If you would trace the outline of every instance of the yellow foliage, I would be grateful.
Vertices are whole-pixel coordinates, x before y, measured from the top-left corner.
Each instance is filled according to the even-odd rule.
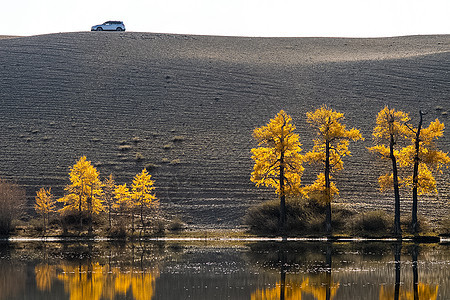
[[[131,198],[131,194],[126,184],[122,184],[124,185],[118,185],[114,191],[114,196],[116,200],[113,206],[114,209],[119,210],[124,210],[131,209],[135,207],[135,203],[133,202]]]
[[[436,141],[439,137],[443,136],[443,131],[446,126],[437,119],[426,128],[421,129],[419,139],[419,148],[418,155],[419,163],[418,186],[417,186],[419,195],[432,192],[437,192],[435,179],[432,171],[442,172],[441,168],[446,165],[450,164],[450,158],[448,154],[438,149]],[[414,165],[414,161],[416,153],[415,142],[416,135],[411,133],[411,144],[402,149],[399,156],[399,162],[401,166],[406,167]],[[406,184],[410,186],[413,184],[413,180],[412,175],[406,179]]]
[[[382,160],[392,160],[390,146],[392,141],[394,147],[401,138],[407,138],[411,133],[406,124],[410,119],[408,114],[404,112],[389,108],[386,106],[377,114],[376,126],[373,130],[373,140],[380,143],[367,149],[371,152],[379,155]],[[393,183],[393,173],[389,173],[380,176],[378,180],[381,192],[383,191],[394,188]],[[402,161],[402,152],[392,147],[392,154],[396,160]],[[399,184],[405,180],[401,178],[398,178]]]
[[[63,202],[64,206],[61,212],[81,210],[82,211],[89,211],[97,214],[103,210],[101,181],[99,179],[99,174],[95,167],[92,166],[90,161],[87,161],[85,155],[78,160],[78,161],[71,169],[69,175],[71,184],[66,186],[67,194],[62,198],[58,199],[59,202]]]
[[[315,140],[316,144],[320,147],[324,147],[325,141],[333,142],[346,141],[351,140],[355,141],[363,139],[358,129],[353,128],[349,130],[346,129],[346,125],[342,124],[342,122],[345,118],[343,113],[337,112],[329,108],[325,105],[322,105],[320,108],[313,112],[309,112],[306,114],[308,123],[317,130],[317,136],[318,136]]]
[[[35,211],[39,214],[43,216],[47,216],[49,213],[54,212],[56,208],[55,204],[56,202],[51,193],[51,188],[48,189],[42,188],[40,190],[36,192],[35,203]]]
[[[141,173],[137,174],[134,178],[132,185],[131,198],[136,206],[138,206],[150,208],[154,208],[159,206],[159,202],[155,195],[151,193],[155,188],[153,185],[155,181],[151,180],[151,176],[144,167]]]
[[[411,133],[405,123],[410,122],[410,118],[407,113],[393,109],[390,109],[386,106],[378,113],[376,121],[376,126],[373,131],[373,136],[376,140],[385,141],[389,141],[392,135],[396,141],[401,137],[406,137]]]
[[[291,122],[292,118],[282,110],[266,125],[255,129],[252,136],[257,140],[260,147],[251,149],[252,157],[255,163],[250,180],[258,186],[265,186],[274,188],[276,193],[280,195],[280,169],[283,168],[284,174],[284,195],[296,194],[300,193],[301,176],[302,176],[304,169],[302,165],[303,158],[301,154],[301,145],[298,135],[294,133],[295,127]]]
[[[422,163],[419,163],[418,174],[417,190],[419,195],[435,192],[433,193],[437,193],[436,181],[432,173],[429,169],[426,164]],[[405,178],[404,182],[405,186],[412,186],[413,184],[413,177],[412,175],[406,178]]]
[[[336,186],[334,182],[330,182],[330,189],[329,194],[327,191],[325,185],[325,173],[319,173],[316,180],[313,184],[304,187],[302,190],[303,195],[308,198],[314,199],[323,205],[327,204],[334,196],[339,194],[339,191]],[[328,198],[328,194],[330,195],[331,195],[331,199]],[[330,181],[332,178],[330,176]]]
[[[327,165],[327,145],[329,153],[328,162],[330,174],[343,169],[343,157],[352,155],[348,148],[350,140],[353,141],[364,140],[358,130],[354,128],[347,130],[346,125],[342,123],[345,119],[343,113],[337,112],[324,105],[315,111],[306,113],[307,121],[316,131],[317,135],[314,141],[314,145],[313,150],[304,155],[304,161],[310,163],[321,163],[325,169]],[[328,198],[325,183],[325,174],[321,172],[313,184],[304,188],[303,193],[307,196],[317,198],[321,202],[326,203],[332,200],[333,196],[338,194],[338,189],[334,183],[330,181],[330,193]]]

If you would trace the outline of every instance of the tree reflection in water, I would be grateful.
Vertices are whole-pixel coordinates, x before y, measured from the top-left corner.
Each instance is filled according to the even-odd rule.
[[[55,266],[51,266],[46,264],[40,264],[35,267],[36,279],[36,283],[39,290],[44,291],[50,291],[53,281],[57,280],[63,283],[65,291],[70,295],[70,300],[78,300],[89,299],[93,300],[108,299],[114,299],[118,295],[126,295],[131,292],[135,300],[150,300],[153,296],[155,285],[155,281],[159,276],[158,270],[148,271],[144,271],[138,268],[128,268],[110,267],[107,265],[102,266],[98,263],[78,264],[73,264],[63,263]]]
[[[398,300],[436,300],[438,295],[438,285],[432,285],[424,283],[419,281],[418,272],[418,246],[413,244],[411,252],[412,260],[413,282],[413,287],[414,288],[410,289],[403,285],[402,286],[400,280],[401,248],[401,244],[395,244],[395,252],[394,256],[395,260],[395,283],[394,287],[384,286],[380,286],[379,300],[392,300],[390,299]]]
[[[148,251],[144,248],[140,249],[140,259],[135,259],[135,246],[131,245],[131,256],[127,256],[127,260],[122,257],[114,263],[121,266],[114,266],[110,258],[115,255],[110,252],[108,256],[108,261],[103,260],[103,262],[90,258],[76,262],[65,260],[58,264],[43,263],[36,265],[35,270],[36,285],[39,291],[51,291],[53,284],[57,282],[62,283],[65,291],[69,296],[71,300],[85,300],[116,299],[117,296],[130,297],[131,294],[134,300],[148,300],[152,299],[155,288],[155,281],[159,276],[159,272],[157,266],[150,269],[143,267],[143,260]],[[135,261],[139,261],[138,266],[133,265]],[[91,244],[88,249],[92,251]],[[81,250],[77,248],[76,251]]]
[[[318,274],[308,276],[290,275],[286,275],[288,266],[292,264],[292,262],[286,260],[287,253],[290,250],[284,249],[282,243],[278,250],[279,256],[280,274],[281,278],[279,282],[277,282],[274,288],[258,289],[251,296],[251,300],[293,300],[302,299],[302,295],[310,295],[319,300],[331,300],[335,297],[340,284],[332,281],[332,254],[333,250],[331,242],[326,245],[325,266],[321,269],[325,271]]]

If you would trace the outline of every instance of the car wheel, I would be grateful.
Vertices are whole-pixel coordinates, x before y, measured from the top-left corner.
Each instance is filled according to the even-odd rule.
[[[95,30],[98,31],[103,31],[103,28],[101,27],[99,27]]]
[[[124,30],[120,27],[117,27],[116,30],[117,31],[121,31]]]

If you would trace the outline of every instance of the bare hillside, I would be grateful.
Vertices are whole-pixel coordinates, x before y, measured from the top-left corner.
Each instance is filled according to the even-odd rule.
[[[375,39],[299,38],[254,38],[214,37],[124,32],[86,32],[47,35],[0,40],[0,120],[2,127],[0,138],[0,176],[16,180],[26,186],[30,200],[40,186],[50,186],[59,197],[68,181],[67,170],[81,155],[85,155],[97,166],[103,178],[114,173],[119,183],[129,182],[146,165],[156,181],[157,193],[165,210],[197,225],[237,226],[248,206],[273,197],[272,191],[256,189],[249,181],[252,165],[250,150],[255,144],[251,136],[253,129],[266,123],[282,108],[292,115],[305,150],[311,149],[313,135],[305,120],[305,113],[325,104],[345,113],[348,126],[358,127],[366,140],[349,146],[354,155],[347,159],[337,183],[341,191],[338,201],[365,209],[393,209],[393,196],[378,192],[377,180],[382,164],[365,150],[371,143],[371,134],[377,112],[386,104],[409,113],[416,119],[419,109],[426,111],[425,124],[437,118],[447,124],[445,136],[440,139],[440,147],[450,152],[450,43],[450,36],[421,36]],[[447,214],[450,198],[450,172],[447,168],[439,179],[439,194],[421,198],[418,210],[435,218]],[[410,194],[403,192],[402,211],[408,215]],[[312,181],[317,170],[310,167],[304,177],[305,184]]]

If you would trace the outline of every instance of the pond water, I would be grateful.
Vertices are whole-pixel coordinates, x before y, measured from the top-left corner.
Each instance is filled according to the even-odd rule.
[[[205,241],[189,242],[166,242],[126,243],[92,242],[13,242],[0,244],[0,299],[68,299],[72,300],[129,299],[141,300],[148,299],[249,299],[253,300],[272,299],[450,299],[450,244],[423,244],[380,242],[327,243],[323,242],[241,242],[233,241],[223,242]]]

